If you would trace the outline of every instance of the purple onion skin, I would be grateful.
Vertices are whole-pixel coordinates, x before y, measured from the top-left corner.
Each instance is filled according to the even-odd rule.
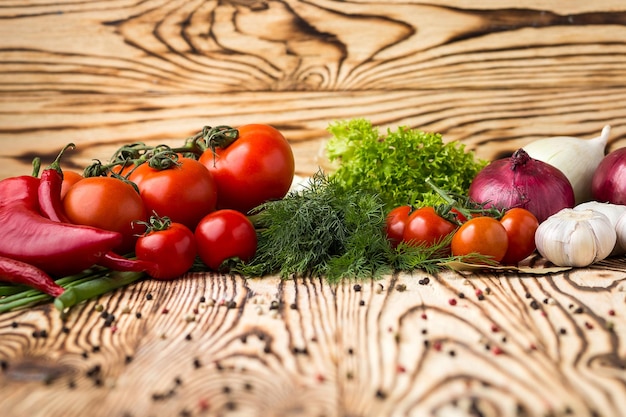
[[[566,176],[558,169],[544,162],[531,158],[523,149],[519,149],[510,157],[493,161],[479,172],[471,183],[468,193],[469,197],[476,202],[484,204],[486,208],[493,207],[504,210],[516,207],[524,208],[534,214],[540,223],[563,208],[572,208],[575,204],[575,200],[573,188]]]
[[[602,202],[608,202],[613,204],[626,205],[626,147],[613,151],[605,156],[598,166],[592,179],[592,196],[594,200]]]

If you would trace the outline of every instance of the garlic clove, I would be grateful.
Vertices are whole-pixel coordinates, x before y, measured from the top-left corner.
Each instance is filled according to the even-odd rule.
[[[589,139],[585,139],[563,136],[540,139],[527,144],[522,148],[533,158],[545,162],[561,170],[569,180],[574,190],[577,204],[592,200],[591,187],[593,175],[597,167],[605,155],[605,150],[611,130],[610,126],[606,125],[599,136]]]

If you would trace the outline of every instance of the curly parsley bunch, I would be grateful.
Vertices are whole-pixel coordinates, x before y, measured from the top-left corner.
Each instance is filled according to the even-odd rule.
[[[389,129],[386,135],[380,135],[379,130],[372,126],[371,122],[363,119],[334,122],[327,129],[333,136],[326,145],[326,152],[330,161],[337,164],[338,169],[330,175],[345,189],[356,188],[378,194],[387,209],[407,204],[422,206],[442,204],[441,198],[424,180],[429,177],[439,187],[451,193],[466,194],[475,175],[485,166],[488,162],[476,159],[473,152],[466,151],[464,145],[458,142],[444,143],[440,134],[402,127],[394,131]]]

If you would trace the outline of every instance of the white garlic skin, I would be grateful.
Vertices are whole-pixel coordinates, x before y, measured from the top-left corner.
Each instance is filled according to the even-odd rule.
[[[622,253],[626,253],[626,212],[618,220],[616,224],[617,246],[622,247]]]
[[[608,217],[614,228],[616,228],[618,220],[626,213],[626,205],[613,204],[594,201],[590,201],[577,205],[573,210],[582,210],[591,209],[600,212]],[[613,250],[609,256],[621,255],[626,253],[626,243],[619,243],[619,232],[616,230],[618,237]],[[626,222],[625,220],[624,226],[626,226]],[[626,239],[625,235],[624,239]]]
[[[554,214],[539,225],[535,235],[535,242],[539,253],[545,258],[557,266],[585,267],[604,259],[610,255],[615,246],[617,238],[615,228],[607,216],[600,212],[593,210],[577,210],[566,208]]]
[[[571,183],[575,196],[576,204],[592,200],[592,176],[605,155],[605,150],[611,129],[609,125],[605,125],[599,136],[591,139],[584,139],[564,136],[541,139],[531,142],[522,148],[533,158],[549,164],[561,170]]]

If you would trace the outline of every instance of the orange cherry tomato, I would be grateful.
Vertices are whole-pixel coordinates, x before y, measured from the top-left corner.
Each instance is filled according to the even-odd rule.
[[[68,170],[63,170],[63,180],[61,190],[61,199],[63,199],[69,189],[76,183],[85,178],[81,174],[74,171]]]
[[[451,251],[453,256],[463,256],[473,254],[479,254],[490,258],[497,262],[502,260],[507,251],[508,245],[508,238],[506,230],[499,221],[492,217],[485,216],[472,218],[466,222],[457,230],[452,239],[451,244]]]
[[[137,234],[141,234],[144,229],[134,222],[147,220],[145,207],[140,196],[131,184],[112,177],[89,177],[81,180],[69,188],[63,200],[63,207],[66,215],[72,223],[92,226],[107,230],[120,232],[124,238],[122,245],[116,251],[123,254],[134,250]]]

